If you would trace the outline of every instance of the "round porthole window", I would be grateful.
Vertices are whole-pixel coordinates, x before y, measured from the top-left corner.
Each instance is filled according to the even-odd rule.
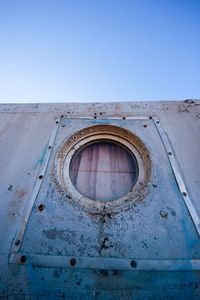
[[[85,128],[79,131],[65,141],[58,151],[55,162],[55,176],[59,189],[66,193],[67,199],[75,204],[81,206],[87,211],[92,213],[111,212],[115,212],[119,211],[124,207],[130,206],[133,202],[140,201],[145,197],[151,172],[151,163],[148,151],[143,142],[134,134],[126,129],[110,125],[96,125],[91,127]]]
[[[138,164],[134,155],[125,147],[121,144],[114,142],[111,140],[98,140],[85,145],[78,150],[72,158],[70,165],[70,178],[75,188],[83,195],[93,200],[102,201],[112,201],[120,198],[128,194],[135,184],[138,177]]]

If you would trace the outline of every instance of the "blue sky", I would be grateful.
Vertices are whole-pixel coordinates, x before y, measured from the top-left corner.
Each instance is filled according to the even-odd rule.
[[[200,0],[128,0],[70,0],[0,0],[0,102],[84,102],[154,100],[173,100],[193,98],[200,98]]]

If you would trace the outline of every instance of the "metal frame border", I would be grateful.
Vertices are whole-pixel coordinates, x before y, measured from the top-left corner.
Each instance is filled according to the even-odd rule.
[[[160,123],[160,122],[159,118],[155,116],[155,117],[152,118],[156,127],[168,156],[177,184],[183,199],[186,206],[193,222],[199,237],[200,237],[200,219],[190,198],[184,182],[180,172],[179,167],[175,158],[174,152],[171,145],[170,141],[166,133]]]
[[[114,214],[122,211],[133,205],[138,199],[142,200],[148,192],[148,182],[150,181],[151,173],[151,161],[149,158],[149,152],[145,145],[139,137],[129,130],[127,128],[116,126],[116,124],[102,124],[102,120],[98,120],[91,124],[81,124],[82,129],[78,130],[68,138],[64,140],[64,141],[57,152],[52,174],[58,190],[63,190],[69,197],[68,201],[75,203],[86,212],[93,214],[105,214],[112,213]],[[94,201],[82,194],[75,187],[70,178],[70,163],[73,156],[80,147],[98,139],[106,139],[117,142],[126,147],[136,158],[139,168],[138,177],[133,187],[124,195],[110,202],[98,201]]]
[[[18,252],[21,246],[22,242],[25,232],[27,223],[28,223],[32,208],[36,199],[42,184],[43,179],[47,168],[52,151],[53,147],[56,137],[60,123],[60,118],[59,118],[55,120],[55,123],[48,143],[47,148],[44,159],[41,165],[38,177],[36,181],[36,183],[29,198],[28,203],[24,210],[22,214],[22,221],[20,227],[17,232],[13,242],[13,244],[11,248],[11,253],[16,252]]]
[[[32,254],[18,253],[11,254],[10,263],[17,263],[23,265],[30,264],[35,266],[46,267],[59,267],[63,268],[86,269],[113,270],[119,270],[142,271],[179,271],[200,270],[200,259],[143,259],[135,258],[129,259],[117,258],[95,257],[77,257],[65,256],[43,255]]]
[[[39,192],[51,155],[52,150],[58,131],[62,116],[56,120],[49,140],[48,147],[44,160],[41,166],[38,178],[32,192],[27,206],[22,215],[22,222],[14,240],[11,250],[9,262],[15,264],[19,264],[23,265],[30,264],[42,267],[63,267],[91,269],[120,270],[145,271],[193,271],[200,270],[200,259],[141,259],[137,258],[131,259],[111,258],[93,257],[78,257],[76,258],[68,256],[41,255],[24,253],[19,252],[28,221],[35,201]],[[101,117],[100,118],[94,117],[79,117],[75,118],[71,117],[65,117],[65,119],[90,119],[105,120],[109,119],[118,120],[152,120],[158,132],[164,147],[167,153],[172,170],[183,199],[199,236],[200,236],[200,219],[196,211],[188,194],[177,163],[168,137],[161,125],[158,116],[152,116],[112,117]]]

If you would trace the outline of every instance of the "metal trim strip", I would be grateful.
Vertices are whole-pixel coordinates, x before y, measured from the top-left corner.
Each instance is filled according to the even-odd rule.
[[[15,264],[31,264],[36,266],[51,267],[65,267],[86,269],[115,270],[150,271],[191,271],[200,270],[200,259],[147,259],[131,258],[127,259],[115,258],[91,257],[79,257],[75,258],[70,256],[41,255],[21,253],[19,252],[21,244],[32,209],[33,206],[40,189],[49,161],[52,150],[58,131],[61,119],[57,119],[54,126],[49,140],[48,149],[41,167],[39,175],[43,175],[42,180],[38,178],[31,195],[27,206],[24,211],[20,228],[16,235],[11,251],[9,262]],[[128,118],[133,120],[137,119],[144,120],[152,119],[160,136],[165,149],[168,155],[171,166],[181,194],[189,212],[198,234],[200,237],[200,219],[196,211],[188,194],[177,163],[168,137],[161,125],[158,116],[148,117],[136,117]],[[91,118],[75,118],[74,119],[89,119]],[[20,243],[16,245],[17,240],[20,240]],[[121,118],[111,118],[114,119],[123,119]]]
[[[181,193],[183,199],[190,215],[195,227],[197,232],[200,238],[200,219],[191,200],[180,172],[179,167],[176,160],[169,138],[163,128],[159,120],[159,118],[154,116],[153,119],[155,125],[158,132],[160,136],[166,151],[173,171],[177,184]]]
[[[60,123],[60,119],[56,119],[55,122],[49,141],[43,162],[42,162],[38,177],[35,185],[29,198],[28,203],[23,212],[21,220],[22,220],[21,224],[18,230],[14,239],[13,244],[11,249],[11,253],[19,251],[23,238],[26,228],[32,209],[33,206],[38,194],[45,174],[49,161],[52,151],[53,147]]]
[[[146,116],[123,116],[119,117],[109,116],[105,116],[99,115],[101,116],[95,115],[93,116],[79,117],[67,116],[63,116],[63,119],[82,119],[87,120],[88,118],[88,120],[92,119],[103,120],[147,120],[152,119],[152,117]]]
[[[145,259],[131,258],[127,259],[119,258],[89,257],[77,257],[65,256],[43,255],[33,254],[17,253],[13,253],[10,258],[10,263],[17,263],[23,265],[30,264],[34,266],[47,267],[55,267],[79,269],[87,269],[110,270],[118,270],[141,271],[193,271],[200,270],[200,259]]]

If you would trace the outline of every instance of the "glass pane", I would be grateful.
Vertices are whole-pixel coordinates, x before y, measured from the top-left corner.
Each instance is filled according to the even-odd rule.
[[[73,184],[81,194],[93,200],[106,201],[111,201],[120,198],[129,193],[135,183],[136,183],[138,175],[138,165],[134,156],[125,147],[120,144],[108,141],[99,141],[82,147],[73,157],[70,166],[70,176]]]

